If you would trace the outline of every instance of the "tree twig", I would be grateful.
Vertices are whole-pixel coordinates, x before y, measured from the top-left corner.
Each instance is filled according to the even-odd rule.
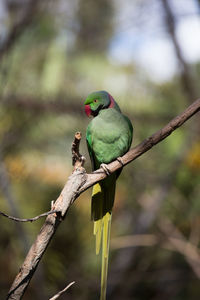
[[[93,185],[107,176],[102,169],[97,170],[91,174],[86,174],[83,168],[77,168],[68,179],[68,180],[55,203],[52,209],[60,211],[60,214],[52,214],[48,216],[29,252],[26,257],[22,266],[12,285],[8,294],[7,299],[20,299],[24,293],[36,269],[38,264],[57,228],[65,216],[69,208],[80,194]],[[121,159],[124,165],[128,164],[160,142],[168,136],[196,113],[200,110],[200,98],[192,104],[182,113],[171,121],[163,128],[155,133],[124,155]],[[111,174],[121,167],[121,163],[117,160],[108,165]]]
[[[60,212],[56,210],[52,210],[47,212],[46,212],[32,218],[19,218],[11,216],[5,213],[0,211],[0,215],[1,215],[8,218],[9,219],[13,220],[17,222],[33,222],[39,219],[40,218],[47,216],[54,213],[58,213]]]
[[[73,140],[72,147],[72,165],[74,166],[74,170],[76,170],[78,168],[82,168],[84,164],[85,160],[85,157],[81,155],[79,151],[79,147],[82,135],[81,136],[81,132],[76,132],[75,135],[74,142]]]
[[[62,290],[55,295],[48,300],[56,300],[57,299],[65,292],[76,282],[74,281],[69,284]]]

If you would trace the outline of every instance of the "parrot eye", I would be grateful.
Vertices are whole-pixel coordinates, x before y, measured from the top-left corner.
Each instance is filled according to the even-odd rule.
[[[96,99],[93,101],[96,103],[99,101]]]

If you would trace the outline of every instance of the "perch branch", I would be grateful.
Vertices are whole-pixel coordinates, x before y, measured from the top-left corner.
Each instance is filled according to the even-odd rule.
[[[69,207],[74,201],[77,197],[77,192],[87,179],[85,170],[81,167],[82,168],[76,168],[69,178],[59,196],[53,205],[51,209],[57,211],[57,213],[48,215],[35,241],[31,247],[18,274],[15,279],[13,283],[7,296],[7,299],[21,299],[44,253],[51,239],[55,233],[58,226],[63,219]],[[73,143],[77,143],[76,135]],[[76,152],[78,148],[74,147],[76,148],[71,150]],[[75,166],[81,162],[75,162]],[[77,160],[80,158],[76,155]]]
[[[175,130],[181,126],[190,118],[195,114],[200,111],[200,98],[194,102],[182,113],[170,121],[166,126],[159,130],[132,149],[123,156],[120,159],[124,166],[131,162],[137,158],[167,137]],[[84,185],[80,188],[79,193],[81,193],[93,185],[97,182],[103,179],[107,176],[103,170],[99,169],[92,173],[93,174],[88,174],[88,178]],[[110,173],[114,173],[117,169],[121,168],[121,163],[117,160],[116,160],[107,165]]]
[[[38,264],[57,228],[65,216],[70,206],[80,194],[93,185],[107,176],[101,168],[91,174],[86,174],[85,170],[81,167],[83,162],[77,162],[80,163],[81,168],[77,167],[69,178],[62,191],[52,208],[60,213],[48,215],[46,220],[39,233],[35,241],[29,251],[21,268],[12,285],[8,294],[7,299],[21,299],[36,269]],[[129,163],[150,149],[168,136],[196,113],[200,110],[200,98],[192,104],[182,113],[171,121],[163,128],[155,133],[151,136],[125,154],[121,159],[124,165]],[[121,167],[121,163],[117,160],[108,165],[111,174]]]

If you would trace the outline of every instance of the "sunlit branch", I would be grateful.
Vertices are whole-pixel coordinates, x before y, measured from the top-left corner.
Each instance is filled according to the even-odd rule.
[[[84,160],[78,161],[77,166],[68,180],[52,208],[60,213],[48,215],[46,220],[39,233],[35,241],[31,247],[18,274],[15,279],[8,294],[7,299],[20,299],[24,293],[46,249],[58,226],[66,215],[69,208],[80,194],[93,185],[107,176],[102,169],[97,170],[91,174],[87,174],[82,167]],[[122,157],[121,156],[120,161],[116,160],[107,165],[111,174],[121,167],[121,161],[124,166],[137,158],[167,137],[175,130],[200,110],[200,98],[192,104],[182,113],[169,122],[166,126],[161,129],[132,149]],[[77,159],[79,160],[79,155],[77,155]]]

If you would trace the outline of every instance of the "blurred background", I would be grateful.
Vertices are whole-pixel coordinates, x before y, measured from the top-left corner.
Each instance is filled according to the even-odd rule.
[[[107,90],[116,100],[124,113],[128,115],[134,126],[134,146],[163,126],[195,100],[200,93],[200,0],[73,0],[42,1],[36,0],[0,0],[0,206],[0,210],[16,217],[29,218],[49,210],[51,202],[57,198],[71,171],[71,145],[75,131],[82,131],[81,153],[87,157],[86,170],[91,171],[85,140],[85,132],[89,120],[84,113],[83,102],[89,93],[96,90]],[[118,182],[112,224],[110,260],[108,283],[108,299],[122,300],[199,299],[200,295],[200,137],[200,118],[196,115],[168,138],[125,168]],[[100,283],[100,257],[96,257],[93,233],[93,225],[90,219],[90,202],[91,190],[87,190],[74,204],[50,244],[25,294],[24,299],[48,299],[72,281],[77,282],[59,299],[93,300],[99,299]],[[33,223],[17,223],[0,216],[0,299],[4,298],[43,222],[43,218]]]

